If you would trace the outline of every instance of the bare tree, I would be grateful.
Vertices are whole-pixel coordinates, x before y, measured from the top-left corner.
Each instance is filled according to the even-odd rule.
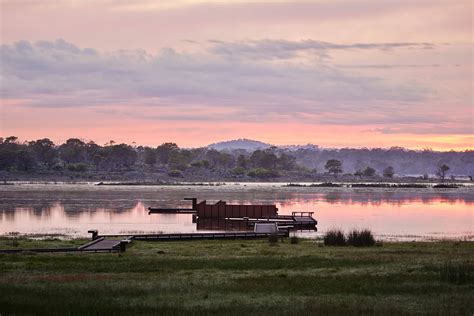
[[[440,177],[443,182],[445,180],[446,172],[451,168],[445,164],[441,164],[443,165],[439,165],[436,172],[436,175]]]

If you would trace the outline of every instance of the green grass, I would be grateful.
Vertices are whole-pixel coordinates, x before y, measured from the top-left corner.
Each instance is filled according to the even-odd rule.
[[[328,247],[314,241],[300,239],[298,244],[291,244],[289,238],[271,245],[268,240],[248,241],[133,242],[124,254],[39,254],[27,253],[11,255],[0,255],[0,314],[144,314],[285,315],[328,314],[383,315],[408,314],[471,315],[474,311],[472,269],[474,253],[474,242],[402,243],[384,243],[382,247],[361,248],[355,247]],[[65,241],[54,240],[37,241],[18,238],[14,244],[5,239],[0,239],[0,248],[67,247],[81,244],[81,240]]]

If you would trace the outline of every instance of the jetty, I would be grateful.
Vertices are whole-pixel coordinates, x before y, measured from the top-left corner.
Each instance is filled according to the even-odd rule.
[[[149,214],[192,214],[198,230],[206,230],[206,232],[151,234],[119,234],[99,235],[98,231],[94,229],[87,232],[91,234],[91,241],[77,247],[59,248],[13,249],[2,249],[0,253],[38,252],[46,253],[74,252],[78,253],[125,252],[128,244],[134,240],[141,241],[168,241],[222,239],[248,239],[267,238],[273,235],[280,237],[289,237],[291,230],[310,230],[317,231],[317,222],[313,217],[314,212],[302,212],[296,211],[289,215],[278,215],[278,208],[274,205],[233,205],[221,200],[214,204],[208,204],[205,200],[198,203],[196,198],[184,198],[192,203],[191,208],[161,208],[149,207]]]
[[[183,200],[192,201],[191,208],[164,208],[148,207],[149,214],[193,214],[193,220],[197,222],[198,229],[212,229],[217,226],[224,225],[224,227],[234,227],[245,230],[251,230],[259,223],[276,223],[279,229],[304,230],[310,230],[317,231],[317,221],[313,216],[314,212],[306,212],[296,211],[289,215],[278,215],[278,208],[274,205],[238,205],[228,204],[224,201],[220,200],[214,204],[209,204],[204,200],[198,203],[196,198],[186,198]]]

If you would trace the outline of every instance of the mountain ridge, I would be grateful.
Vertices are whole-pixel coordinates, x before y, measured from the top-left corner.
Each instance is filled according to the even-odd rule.
[[[274,145],[267,143],[261,141],[253,140],[245,138],[238,139],[218,142],[207,145],[206,147],[217,150],[224,150],[243,149],[249,151],[253,151],[259,149],[266,149],[271,147]]]
[[[300,149],[307,149],[318,150],[321,148],[317,145],[312,144],[300,145],[275,145],[256,140],[249,139],[245,138],[230,140],[226,141],[222,141],[210,144],[205,147],[217,150],[226,150],[243,149],[249,151],[254,151],[258,149],[266,149],[272,147],[276,147],[281,149],[285,149],[290,151],[294,151]]]

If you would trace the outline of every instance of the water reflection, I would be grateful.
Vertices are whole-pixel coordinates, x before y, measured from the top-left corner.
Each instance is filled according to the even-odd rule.
[[[427,190],[353,190],[349,189],[313,190],[284,189],[275,187],[240,187],[236,188],[220,187],[205,188],[188,187],[134,187],[104,188],[91,186],[49,187],[18,187],[0,190],[0,234],[11,232],[43,234],[52,233],[85,236],[88,229],[95,228],[104,233],[173,232],[189,232],[214,229],[245,230],[239,223],[219,223],[200,220],[197,224],[193,223],[191,215],[160,214],[148,215],[147,206],[174,207],[186,207],[190,203],[181,200],[185,197],[196,197],[210,201],[224,200],[233,204],[277,204],[280,214],[289,214],[293,211],[315,211],[315,218],[319,221],[318,230],[323,233],[327,228],[338,227],[345,229],[368,227],[380,236],[395,236],[461,237],[473,235],[473,213],[474,197],[471,192],[435,192]]]

